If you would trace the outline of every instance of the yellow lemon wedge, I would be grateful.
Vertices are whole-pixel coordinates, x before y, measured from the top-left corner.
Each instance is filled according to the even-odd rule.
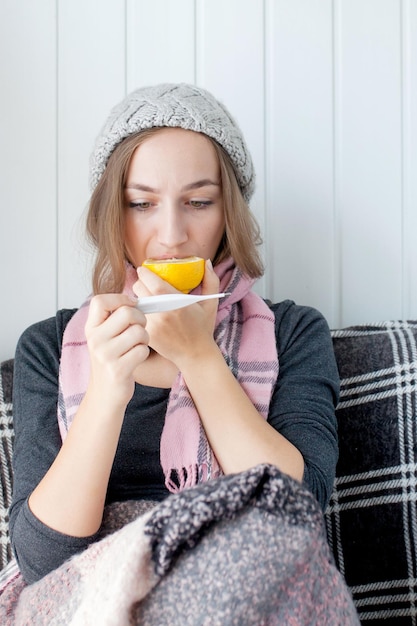
[[[205,264],[205,259],[195,256],[191,256],[184,258],[176,258],[159,260],[157,259],[147,259],[141,264],[156,274],[175,288],[184,293],[188,293],[200,284],[204,276]]]

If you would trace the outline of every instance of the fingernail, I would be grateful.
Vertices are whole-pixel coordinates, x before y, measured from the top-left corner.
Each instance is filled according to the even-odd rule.
[[[207,259],[207,267],[211,270],[213,270],[213,267],[211,259]]]

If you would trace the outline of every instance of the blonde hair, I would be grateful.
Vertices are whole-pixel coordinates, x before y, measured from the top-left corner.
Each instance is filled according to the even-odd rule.
[[[125,246],[124,224],[125,206],[124,190],[131,160],[136,149],[155,133],[160,131],[160,126],[141,131],[125,139],[115,148],[99,181],[91,197],[86,226],[88,236],[96,250],[92,281],[93,293],[118,293],[122,291],[125,279],[127,252]],[[214,146],[220,166],[223,203],[225,215],[225,232],[216,255],[212,261],[214,266],[227,257],[232,256],[236,265],[243,273],[252,278],[261,277],[264,270],[258,247],[261,243],[259,227],[241,193],[232,163],[227,153],[216,141],[205,135]]]

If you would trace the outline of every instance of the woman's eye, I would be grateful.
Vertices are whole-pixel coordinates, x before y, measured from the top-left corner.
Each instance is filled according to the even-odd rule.
[[[136,210],[143,211],[149,209],[151,206],[151,202],[147,201],[143,201],[137,202],[131,201],[133,202],[129,202],[129,208],[138,209]]]
[[[211,201],[195,200],[190,200],[189,203],[191,207],[198,209],[205,208],[212,204],[212,202]]]

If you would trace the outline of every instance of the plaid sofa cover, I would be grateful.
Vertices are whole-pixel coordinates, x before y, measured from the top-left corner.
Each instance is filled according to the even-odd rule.
[[[13,430],[12,407],[13,359],[0,363],[0,571],[11,560],[12,556],[8,533],[8,509],[11,503],[12,489],[12,453],[14,434]]]
[[[325,516],[329,542],[332,548],[336,564],[345,577],[350,589],[362,623],[368,626],[417,626],[417,337],[417,321],[391,321],[382,323],[352,327],[331,332],[341,380],[341,395],[337,413],[339,427],[340,453],[334,489]],[[12,558],[7,531],[7,510],[11,502],[12,470],[11,463],[13,439],[12,396],[13,360],[0,363],[0,570]]]
[[[362,623],[371,626],[376,624],[410,626],[417,625],[417,510],[416,506],[417,482],[417,321],[394,321],[378,324],[353,327],[333,332],[333,341],[341,379],[341,395],[337,411],[340,453],[334,489],[326,515],[328,537],[338,567],[350,588]]]

